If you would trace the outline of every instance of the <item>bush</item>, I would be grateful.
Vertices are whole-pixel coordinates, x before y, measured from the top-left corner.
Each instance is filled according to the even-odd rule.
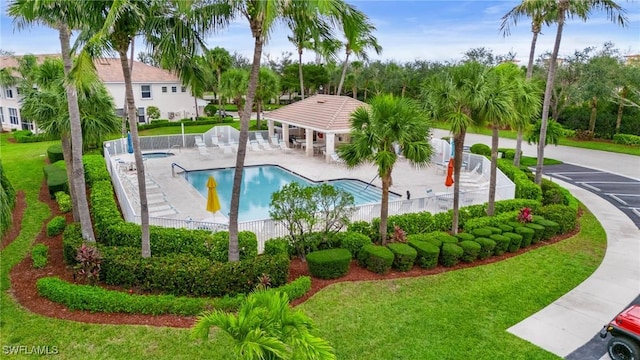
[[[358,254],[358,263],[363,267],[373,272],[380,274],[384,274],[388,272],[393,264],[394,256],[393,252],[386,247],[373,245],[365,245]]]
[[[47,148],[47,154],[50,164],[54,164],[58,161],[64,161],[63,151],[62,146],[61,144],[54,144],[56,145],[52,145]]]
[[[496,246],[496,242],[495,241],[488,238],[483,237],[479,237],[474,240],[474,241],[478,243],[481,247],[480,251],[478,255],[479,259],[485,259],[493,255],[494,250]]]
[[[76,253],[75,259],[78,263],[74,268],[75,274],[86,281],[91,284],[95,284],[99,279],[102,261],[102,256],[100,252],[96,247],[88,246],[84,243],[83,243]]]
[[[265,241],[264,246],[264,250],[263,255],[283,255],[291,257],[293,255],[294,251],[293,247],[290,244],[289,240],[285,237],[278,238],[273,238]]]
[[[534,230],[534,233],[531,244],[535,244],[539,242],[539,241],[543,239],[545,231],[545,227],[541,225],[533,223],[528,223],[524,226]]]
[[[59,209],[62,213],[66,213],[72,210],[72,203],[70,195],[64,192],[60,191],[59,191],[54,194],[54,195],[56,202],[58,205]]]
[[[440,255],[440,262],[443,266],[448,267],[454,266],[458,263],[464,252],[464,251],[458,244],[450,243],[443,243]]]
[[[31,255],[33,263],[33,268],[42,268],[46,266],[48,259],[48,246],[40,243],[35,245],[32,250]]]
[[[416,263],[422,268],[427,269],[431,269],[436,267],[438,262],[438,258],[440,253],[440,248],[437,246],[431,243],[414,239],[409,239],[408,244],[416,250],[417,254],[416,259]]]
[[[538,201],[538,202],[542,200],[542,191],[539,185],[538,185],[529,178],[526,173],[512,164],[512,161],[504,159],[498,159],[497,164],[498,168],[508,177],[513,181],[516,186],[515,197],[519,199],[529,199]]]
[[[491,230],[492,234],[501,234],[502,232],[502,230],[498,227],[488,226],[484,228]]]
[[[63,257],[65,264],[74,266],[77,262],[75,259],[78,249],[80,248],[84,241],[82,237],[81,228],[79,223],[73,223],[66,226],[63,233]]]
[[[55,199],[55,192],[68,192],[68,186],[66,170],[55,164],[49,164],[51,165],[46,165],[43,169],[49,192],[51,199]]]
[[[518,251],[521,245],[523,239],[522,235],[510,232],[506,232],[501,235],[508,237],[510,240],[509,247],[508,245],[507,251],[512,253]]]
[[[416,249],[405,243],[391,243],[386,246],[393,252],[394,256],[392,267],[400,271],[409,271],[413,266],[417,256],[417,252]]]
[[[105,161],[103,157],[99,155],[83,155],[83,162],[85,174],[85,178],[88,186],[92,186],[95,182],[100,181],[111,181],[110,176],[106,167]]]
[[[464,262],[469,263],[475,261],[478,257],[481,250],[481,245],[475,241],[465,240],[466,241],[461,241],[458,245],[463,249],[463,253],[460,259]]]
[[[530,228],[525,226],[520,226],[522,227],[517,227],[514,229],[515,233],[521,235],[523,238],[521,243],[521,247],[524,248],[530,246],[532,243],[535,232],[534,230]]]
[[[50,220],[47,225],[46,230],[47,236],[51,236],[49,237],[55,236],[61,234],[65,230],[66,224],[66,219],[62,216],[56,216]]]
[[[48,135],[44,133],[38,134],[37,135],[28,130],[20,130],[12,132],[12,137],[19,143],[29,143],[47,141],[52,140],[52,136]]]
[[[229,240],[229,231],[220,231],[213,234],[212,238],[207,242],[205,243],[205,247],[207,247],[210,253],[210,258],[215,261],[222,262],[228,262]],[[238,234],[238,244],[240,256],[240,260],[245,260],[254,258],[258,255],[257,244],[257,238],[254,232],[246,231],[240,231]]]
[[[510,244],[510,238],[500,234],[493,234],[489,237],[496,242],[496,246],[494,249],[494,255],[501,255],[505,253],[507,251]]]
[[[490,157],[491,155],[491,149],[488,145],[480,143],[476,143],[478,144],[475,144],[470,147],[470,151],[471,153],[485,156]]]
[[[367,236],[361,233],[352,231],[348,231],[339,237],[338,246],[341,248],[347,249],[351,254],[352,258],[357,258],[360,251],[364,246],[373,244],[372,243],[371,239]]]
[[[348,232],[353,232],[362,234],[368,236],[369,238],[373,238],[374,234],[378,232],[373,231],[372,226],[369,222],[363,221],[357,221],[348,224],[347,229]]]
[[[540,208],[536,213],[548,220],[556,222],[559,226],[559,233],[566,233],[575,229],[577,222],[577,211],[569,206],[561,205],[548,205]]]
[[[629,134],[616,134],[614,135],[613,136],[613,142],[617,144],[628,145],[636,146],[640,146],[640,136]]]
[[[323,279],[332,279],[341,277],[347,274],[349,270],[349,266],[352,258],[350,253],[347,249],[331,249],[316,251],[307,254],[306,258],[309,271],[313,276]]]
[[[458,238],[455,237],[444,232],[439,231],[437,232],[430,233],[433,237],[441,241],[443,244],[448,243],[458,243]]]
[[[547,240],[552,238],[560,232],[560,225],[556,222],[549,220],[545,219],[541,219],[535,222],[538,224],[544,226],[545,229],[543,235],[543,239]]]
[[[459,233],[454,236],[457,238],[461,241],[472,241],[476,238],[475,237],[473,234],[469,233]]]
[[[478,229],[473,229],[471,232],[474,236],[479,237],[484,237],[486,238],[492,235],[493,233],[494,232],[490,229],[486,228],[476,228]]]
[[[513,231],[513,227],[509,225],[505,224],[500,224],[497,226],[502,232],[503,233],[507,232],[511,232]]]

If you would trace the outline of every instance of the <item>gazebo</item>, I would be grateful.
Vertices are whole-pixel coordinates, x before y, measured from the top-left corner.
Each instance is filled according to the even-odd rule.
[[[317,139],[324,139],[323,145],[325,149],[325,162],[331,162],[331,154],[335,153],[336,138],[340,139],[340,135],[351,133],[350,116],[357,108],[369,105],[356,99],[344,96],[318,94],[272,111],[264,116],[268,121],[269,137],[274,136],[275,131],[274,122],[282,123],[282,138],[289,144],[290,135],[289,126],[294,126],[304,130],[305,140],[302,144],[306,150],[306,155],[310,157],[314,156],[314,146],[319,142],[314,143],[314,132]]]

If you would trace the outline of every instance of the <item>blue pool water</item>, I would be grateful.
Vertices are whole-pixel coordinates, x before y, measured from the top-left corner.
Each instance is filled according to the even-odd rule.
[[[142,154],[143,158],[149,159],[158,158],[165,158],[171,156],[175,155],[174,154],[170,152],[153,152],[151,153],[144,153]]]
[[[269,218],[269,207],[272,194],[291,182],[297,182],[303,185],[310,185],[317,184],[280,167],[271,165],[263,165],[263,166],[245,167],[243,171],[243,182],[241,189],[239,221],[248,221]],[[206,198],[208,190],[206,184],[209,176],[213,176],[216,181],[218,194],[221,204],[221,212],[225,215],[229,214],[234,168],[194,171],[188,172],[187,181]],[[356,205],[372,203],[379,203],[381,199],[381,189],[374,186],[369,186],[364,182],[357,180],[341,179],[327,181],[330,185],[348,192],[354,196]],[[390,192],[389,199],[393,200],[400,197]],[[205,207],[205,202],[201,205]]]

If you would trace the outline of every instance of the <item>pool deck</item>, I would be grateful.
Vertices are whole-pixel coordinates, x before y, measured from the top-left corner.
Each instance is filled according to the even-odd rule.
[[[198,221],[221,223],[227,223],[226,214],[216,213],[215,218],[211,213],[206,211],[206,199],[179,174],[183,171],[175,166],[176,176],[172,175],[172,162],[188,170],[196,170],[235,167],[236,154],[223,154],[221,149],[208,147],[208,154],[201,154],[196,148],[173,149],[174,156],[163,158],[151,158],[144,161],[147,181],[147,192],[149,203],[150,216],[184,220],[188,218]],[[314,181],[321,181],[335,179],[358,179],[368,183],[377,175],[377,169],[371,165],[364,165],[350,170],[343,165],[335,163],[325,163],[321,156],[307,157],[302,150],[294,150],[286,153],[280,150],[258,152],[248,150],[244,166],[271,164],[280,166]],[[444,184],[445,175],[433,165],[419,169],[414,167],[404,158],[397,162],[392,175],[393,183],[390,190],[399,194],[406,200],[406,192],[410,191],[412,199],[427,197],[427,189],[432,189],[432,194],[452,192],[454,187],[447,188]],[[137,192],[136,172],[122,168],[119,172],[128,192]],[[126,163],[134,160],[131,154],[113,156]],[[371,184],[381,187],[381,180],[377,177]]]

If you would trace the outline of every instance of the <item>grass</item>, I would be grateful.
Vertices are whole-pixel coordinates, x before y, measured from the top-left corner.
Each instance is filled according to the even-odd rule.
[[[638,146],[621,145],[606,141],[579,141],[565,138],[561,138],[558,145],[568,146],[580,148],[626,154],[640,156],[640,147]],[[489,136],[493,136],[491,129],[485,128],[471,128],[467,132]],[[500,138],[517,139],[517,132],[512,130],[500,130],[499,133]],[[436,123],[434,127],[445,130],[449,130],[449,125],[444,123]]]
[[[339,359],[460,359],[553,359],[557,357],[506,332],[507,328],[544,307],[580,283],[595,270],[603,257],[605,248],[605,233],[596,218],[586,211],[581,220],[581,232],[573,238],[494,264],[419,278],[383,281],[336,284],[321,291],[299,307],[314,319],[320,335],[332,343]],[[86,324],[34,315],[18,305],[8,292],[8,273],[13,266],[27,256],[36,236],[51,215],[47,207],[37,199],[43,176],[44,154],[49,143],[7,144],[7,133],[0,136],[3,165],[14,187],[27,193],[27,206],[20,236],[0,253],[0,345],[5,346],[17,345],[57,347],[59,359],[128,359],[132,358],[185,359],[199,358],[234,359],[231,338],[213,331],[210,341],[202,342],[190,338],[188,329],[159,328],[144,326]]]

